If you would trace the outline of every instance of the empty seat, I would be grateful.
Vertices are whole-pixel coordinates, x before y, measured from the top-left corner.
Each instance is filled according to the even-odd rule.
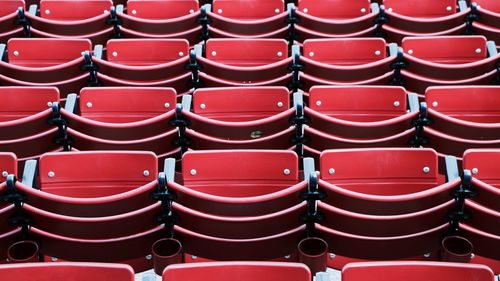
[[[0,99],[4,105],[0,109],[0,123],[10,121],[26,118],[34,119],[34,116],[38,115],[42,112],[47,111],[51,106],[53,102],[59,102],[59,92],[57,88],[51,87],[0,87]],[[4,136],[8,136],[7,131]],[[48,116],[44,113],[44,117]]]
[[[0,183],[5,181],[8,175],[12,174],[17,176],[17,158],[15,154],[14,153],[6,152],[0,152]]]
[[[99,16],[103,14],[109,14],[110,9],[113,4],[112,0],[94,0],[90,1],[72,0],[40,0],[40,16],[43,18],[55,20],[68,21],[83,20]]]
[[[193,14],[199,10],[199,4],[197,0],[129,0],[127,3],[127,9],[128,15],[142,19],[159,20],[171,19],[183,17],[188,15]]]
[[[356,0],[352,1],[340,0],[328,0],[324,1],[310,0],[298,0],[298,11],[311,16],[328,19],[351,19],[361,17],[370,14],[370,0]]]
[[[181,264],[168,266],[163,273],[163,281],[193,281],[203,279],[209,281],[223,280],[230,279],[237,277],[238,281],[262,281],[272,279],[278,281],[307,281],[311,279],[311,274],[308,268],[304,264],[291,263],[269,262],[212,262],[208,263]]]
[[[24,9],[25,8],[25,4],[24,0],[1,0],[0,3],[0,20],[1,18],[1,17],[15,13],[19,7],[23,8]]]
[[[403,0],[384,0],[383,3],[387,11],[410,17],[421,18],[425,18],[444,17],[456,13],[457,9],[457,1],[453,0],[440,0],[438,1],[434,0],[418,1],[417,3],[413,1]]]
[[[263,0],[255,2],[253,1],[231,0],[214,0],[212,9],[215,14],[228,18],[232,19],[245,20],[252,20],[268,18],[272,17],[278,14],[283,13],[285,7],[283,0]]]
[[[395,281],[402,280],[415,281],[419,280],[438,281],[493,281],[495,278],[491,269],[483,265],[455,263],[437,262],[423,262],[402,261],[398,262],[368,262],[347,264],[342,270],[342,281],[360,281],[368,279],[375,281]]]
[[[59,262],[55,263],[34,263],[28,264],[24,263],[18,264],[8,264],[0,265],[0,274],[3,281],[28,280],[35,276],[38,281],[61,281],[70,279],[76,281],[85,281],[89,280],[102,281],[112,280],[117,281],[134,281],[134,271],[130,266],[118,264],[94,263],[66,262]]]

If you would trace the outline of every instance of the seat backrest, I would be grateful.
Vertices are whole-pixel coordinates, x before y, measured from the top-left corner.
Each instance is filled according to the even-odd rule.
[[[500,87],[496,86],[448,86],[444,87],[429,87],[426,91],[426,101],[428,106],[433,109],[449,116],[468,121],[486,123],[500,123]]]
[[[213,0],[213,6],[212,11],[217,14],[231,19],[248,20],[265,19],[281,13],[285,10],[285,5],[283,0],[261,0],[257,1],[235,0]]]
[[[13,174],[17,176],[17,158],[15,154],[14,153],[6,152],[0,152],[0,183],[4,182],[9,174]]]
[[[350,19],[360,17],[366,15],[370,13],[370,0],[325,0],[321,1],[313,0],[298,0],[298,10],[304,13],[317,17],[329,19]]]
[[[0,0],[0,17],[2,17],[13,13],[16,12],[19,7],[23,7],[21,8],[25,9],[25,4],[24,0]]]
[[[283,87],[233,87],[231,88],[203,88],[195,90],[193,94],[193,111],[197,114],[209,118],[224,121],[247,121],[256,120],[272,116],[290,108],[290,95],[287,88]]]
[[[463,157],[463,168],[470,170],[473,176],[474,177],[491,185],[498,187],[500,187],[500,167],[498,164],[500,161],[500,149],[470,149],[465,151]]]
[[[45,67],[58,65],[82,57],[83,51],[92,51],[92,45],[89,39],[60,39],[28,38],[13,38],[8,41],[8,57],[9,63],[22,66],[31,67]]]
[[[482,36],[440,36],[438,37],[407,37],[402,40],[402,45],[404,52],[418,58],[432,62],[450,64],[468,63],[481,60],[487,57],[486,38]]]
[[[386,10],[403,15],[411,17],[421,18],[425,18],[442,17],[454,14],[457,10],[457,0],[422,0],[418,1],[406,0],[384,0],[383,3]]]
[[[113,4],[112,0],[93,0],[89,1],[83,0],[40,0],[40,17],[54,20],[69,21],[82,20],[92,18],[104,14],[109,14],[109,11]]]
[[[157,20],[167,19],[171,19],[180,17],[192,14],[199,10],[199,4],[197,0],[129,0],[127,3],[127,11],[128,15],[133,16],[139,18]]]
[[[474,0],[470,2],[474,2],[477,3],[480,7],[490,11],[492,11],[496,13],[500,13],[500,2],[496,0]]]
[[[108,41],[107,46],[107,60],[119,64],[135,66],[141,66],[152,65],[170,62],[189,55],[189,42],[184,39],[119,39],[117,40],[113,39]]]
[[[288,58],[288,43],[283,39],[208,39],[206,46],[206,57],[210,60],[225,64],[239,66],[253,66],[269,64],[275,62]]]
[[[347,264],[342,271],[342,281],[362,281],[366,280],[379,281],[398,281],[402,280],[409,281],[418,281],[422,280],[431,281],[491,281],[495,280],[492,270],[483,265],[459,263],[439,262],[398,261],[390,262],[364,262]]]
[[[377,61],[386,58],[387,54],[386,49],[386,43],[384,39],[380,38],[349,38],[347,39],[313,39],[305,40],[303,47],[305,57],[320,62],[335,65],[359,65]]]
[[[54,87],[22,87],[14,86],[12,87],[0,87],[0,98],[2,105],[0,108],[0,122],[9,121],[27,117],[45,110],[51,106],[53,102],[59,102],[59,90]]]
[[[176,92],[174,88],[152,87],[148,88],[138,87],[100,87],[98,88],[92,87],[90,88],[83,88],[80,92],[80,113],[83,117],[97,121],[115,123],[123,123],[139,121],[154,117],[175,109],[176,103]]]
[[[211,281],[230,280],[235,279],[239,281],[263,281],[267,280],[284,281],[306,281],[311,280],[311,275],[309,270],[304,264],[294,263],[272,262],[249,262],[239,261],[237,262],[212,262],[185,264],[176,264],[167,267],[163,274],[163,281],[197,281],[202,279],[206,281]]]
[[[208,150],[206,151],[189,151],[184,154],[182,160],[182,174],[185,186],[206,193],[230,197],[244,197],[261,195],[274,192],[293,185],[297,183],[299,176],[297,155],[292,151],[268,150]]]
[[[34,276],[37,281],[61,281],[65,280],[80,281],[106,281],[110,280],[117,281],[134,281],[134,271],[129,265],[119,264],[94,263],[74,262],[58,262],[56,263],[30,263],[8,264],[0,265],[0,276],[2,276],[2,281],[32,280]]]
[[[47,153],[42,155],[40,159],[39,172],[40,187],[43,191],[54,194],[71,197],[92,198],[119,194],[133,189],[155,180],[157,178],[158,168],[157,158],[152,152],[126,151],[86,151],[84,152],[69,152]]]
[[[309,92],[309,105],[311,109],[329,116],[351,121],[366,122],[372,122],[386,120],[406,114],[407,110],[407,95],[406,91],[403,87],[391,86],[313,86]]]
[[[322,179],[328,182],[354,191],[368,194],[385,195],[396,195],[412,193],[424,190],[435,186],[445,180],[439,178],[438,169],[438,157],[436,152],[431,149],[399,148],[375,148],[371,149],[349,149],[327,150],[323,152],[320,157],[320,174]]]

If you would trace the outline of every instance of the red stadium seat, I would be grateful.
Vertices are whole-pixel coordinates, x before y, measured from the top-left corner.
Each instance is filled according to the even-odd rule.
[[[6,152],[0,152],[0,171],[1,175],[0,178],[0,183],[5,181],[8,175],[12,174],[17,176],[17,158],[15,154],[14,153]]]
[[[193,14],[199,10],[199,4],[197,0],[129,0],[127,3],[127,7],[128,15],[139,18],[144,19],[157,20],[161,20],[179,18]]]
[[[255,20],[269,18],[279,14],[283,13],[285,6],[283,0],[266,0],[255,2],[244,1],[238,0],[214,0],[212,9],[215,14],[228,18],[232,19],[245,20]]]
[[[298,11],[316,17],[328,19],[351,19],[361,17],[366,15],[370,13],[370,0],[357,0],[353,1],[337,0],[316,1],[314,0],[298,0]]]
[[[25,8],[25,4],[24,0],[1,0],[0,3],[0,22],[2,18],[2,17],[15,13],[19,7],[23,8],[24,9]]]
[[[64,0],[40,0],[40,17],[48,19],[66,21],[71,21],[88,19],[109,13],[110,8],[113,4],[111,0],[100,0],[84,1],[76,0],[78,1],[70,0],[72,1]]]
[[[443,17],[451,15],[456,13],[457,7],[457,1],[453,0],[442,0],[436,1],[434,0],[420,1],[417,3],[410,1],[384,0],[383,3],[387,11],[410,17],[421,18],[426,18]]]

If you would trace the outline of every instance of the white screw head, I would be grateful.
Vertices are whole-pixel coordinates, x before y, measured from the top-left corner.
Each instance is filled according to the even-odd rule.
[[[330,259],[333,259],[337,256],[333,253],[330,253],[329,256]]]
[[[393,107],[399,107],[400,106],[400,102],[398,101],[394,101],[393,105],[395,106]]]
[[[181,52],[179,52],[179,56],[181,57],[185,55],[184,54],[181,50]]]
[[[284,56],[283,55],[283,54],[280,50],[278,53],[277,51],[277,56],[280,57]]]
[[[278,9],[275,9],[275,13],[278,14],[280,13],[280,9],[276,8]]]
[[[428,167],[424,167],[423,170],[423,172],[427,174],[428,173],[430,172],[430,168]]]
[[[133,15],[137,14],[137,11],[136,10],[132,10],[132,14],[135,14]]]
[[[51,102],[47,102],[47,106],[50,107],[52,107],[53,103]]]
[[[283,258],[287,259],[290,259],[291,255],[287,255]]]
[[[51,257],[51,261],[54,262],[55,262],[59,259],[55,257]]]
[[[472,171],[473,174],[477,174],[478,172],[478,168],[473,168]]]
[[[194,260],[198,258],[196,255],[192,255],[191,258]]]
[[[479,54],[483,51],[479,48],[478,48],[474,51],[478,54]]]
[[[45,14],[50,14],[50,10],[46,9],[45,12]]]
[[[18,51],[14,51],[13,54],[15,56],[19,56],[19,52]]]
[[[192,10],[191,8],[189,11],[189,14],[193,14],[194,12],[193,8]]]
[[[286,175],[290,175],[290,170],[288,169],[284,169],[283,173]]]
[[[119,54],[115,51],[113,51],[112,54],[113,57],[117,57],[118,55]]]
[[[451,11],[452,9],[452,7],[451,6],[447,6],[446,9],[447,11]]]
[[[217,11],[220,15],[222,13],[222,9],[218,9]]]
[[[143,175],[147,177],[148,175],[149,177],[149,173],[150,174],[148,170],[144,170],[143,173]]]
[[[381,55],[381,51],[380,50],[376,50],[375,53],[376,56],[380,56]]]
[[[361,11],[361,13],[365,13],[366,12],[366,8],[362,8]]]
[[[93,105],[92,102],[87,102],[86,105],[88,108],[92,108]]]
[[[2,175],[5,179],[8,175],[8,172],[7,171],[3,171],[2,174]]]
[[[332,175],[335,173],[335,169],[334,168],[330,168],[328,171],[329,174]]]
[[[197,174],[197,171],[195,169],[191,169],[190,172],[191,175],[193,176]]]
[[[429,253],[428,253],[424,254],[425,259],[426,258],[428,258],[432,255]]]
[[[323,105],[322,104],[322,101],[318,100],[317,102],[316,100],[316,105],[319,106]]]
[[[152,255],[150,254],[146,256],[146,260],[152,260]]]
[[[308,13],[308,9],[306,8],[304,8],[303,11],[304,13]]]
[[[389,8],[388,11],[391,12],[393,11],[393,8]]]
[[[411,50],[408,50],[408,54],[411,54],[409,55],[413,54],[413,50],[409,49]]]
[[[49,171],[48,173],[48,177],[51,178],[55,176],[55,173],[53,171]]]
[[[207,108],[206,107],[206,104],[202,104],[204,103],[200,104],[200,108],[203,109]]]
[[[170,106],[170,104],[168,102],[164,104],[165,109],[166,108],[169,108]]]
[[[279,108],[283,107],[283,102],[278,102],[277,105]]]
[[[314,57],[315,53],[311,51],[310,53],[309,51],[309,56],[312,57]]]
[[[213,51],[211,52],[212,56],[216,56],[217,52],[216,54],[216,51]]]
[[[436,101],[432,102],[432,106],[435,107],[439,106],[438,105],[438,103],[439,102]]]

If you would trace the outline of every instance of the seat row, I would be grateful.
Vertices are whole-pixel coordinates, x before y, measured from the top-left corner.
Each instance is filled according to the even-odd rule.
[[[25,36],[86,38],[103,45],[108,39],[118,37],[185,38],[193,45],[212,37],[223,37],[286,38],[290,41],[297,40],[301,42],[307,39],[322,38],[385,36],[391,41],[399,43],[406,36],[456,35],[462,33],[471,34],[482,34],[495,41],[500,41],[498,25],[500,17],[500,8],[496,0],[477,0],[470,4],[466,1],[446,0],[421,0],[416,7],[412,1],[384,0],[382,5],[365,0],[327,0],[321,1],[301,0],[296,3],[286,3],[282,0],[270,0],[254,2],[235,0],[215,0],[200,7],[198,0],[152,0],[148,1],[128,0],[126,7],[118,3],[114,7],[111,0],[78,1],[68,0],[42,0],[39,7],[30,2],[26,3],[22,0],[1,0],[0,22],[4,23],[0,31],[0,42],[5,42],[8,38]]]
[[[447,157],[446,166],[440,174],[437,153],[429,148],[378,148],[373,149],[329,150],[321,154],[318,173],[312,159],[304,158],[303,170],[299,172],[299,158],[294,152],[278,150],[214,150],[185,152],[178,174],[175,159],[166,159],[163,172],[159,173],[157,159],[152,152],[118,151],[61,152],[44,154],[40,159],[27,161],[20,181],[16,181],[16,163],[14,154],[1,154],[2,172],[5,182],[0,184],[1,210],[0,258],[16,259],[16,253],[25,253],[30,249],[39,249],[40,254],[65,260],[127,263],[144,270],[152,267],[151,260],[144,257],[152,254],[156,271],[161,273],[164,266],[182,261],[182,252],[214,260],[267,260],[287,257],[297,251],[297,258],[318,255],[308,264],[313,273],[325,270],[327,252],[358,259],[387,260],[416,257],[444,250],[440,260],[471,261],[471,253],[498,261],[500,244],[498,183],[500,150],[468,150],[464,156],[464,172],[459,171],[455,157]]]
[[[448,37],[411,37],[404,40],[401,48],[376,38],[336,39],[322,39],[306,40],[302,46],[293,45],[290,53],[286,41],[281,39],[211,39],[191,50],[187,41],[176,39],[134,39],[110,40],[105,48],[97,44],[93,51],[90,41],[78,39],[10,39],[7,45],[0,45],[0,53],[4,53],[7,62],[0,60],[0,80],[4,85],[17,86],[57,86],[63,97],[86,86],[153,86],[174,87],[180,95],[199,87],[244,86],[287,86],[294,91],[301,89],[307,92],[313,85],[403,85],[410,91],[423,95],[427,87],[435,85],[465,85],[498,84],[500,80],[496,65],[499,55],[493,42],[487,42],[483,36],[452,36]]]

